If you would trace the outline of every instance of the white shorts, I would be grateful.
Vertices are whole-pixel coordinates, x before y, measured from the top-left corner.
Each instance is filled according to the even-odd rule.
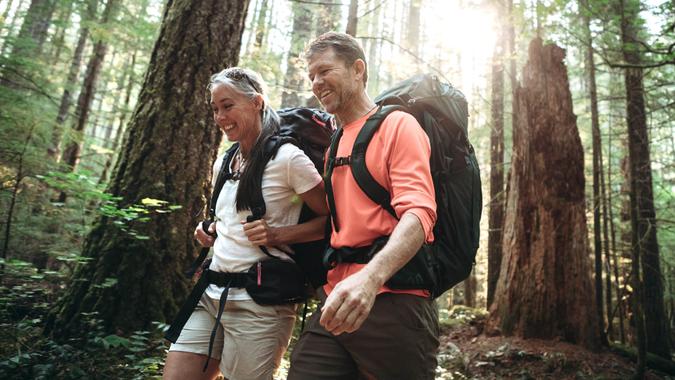
[[[262,306],[251,300],[233,301],[228,300],[225,307],[215,339],[211,356],[220,362],[219,369],[227,380],[253,379],[272,379],[290,339],[296,316],[296,305]],[[172,344],[169,350],[207,355],[210,337],[215,321],[218,309],[219,300],[213,299],[204,294],[183,329],[176,343]]]

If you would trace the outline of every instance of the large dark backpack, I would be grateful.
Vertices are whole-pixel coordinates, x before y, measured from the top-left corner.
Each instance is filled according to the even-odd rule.
[[[436,195],[437,219],[433,232],[436,240],[431,244],[425,244],[415,256],[386,283],[394,289],[428,289],[434,298],[468,277],[472,269],[479,242],[479,226],[482,204],[481,184],[478,165],[473,148],[468,139],[468,112],[467,101],[462,93],[449,84],[441,82],[433,75],[418,75],[400,83],[378,96],[375,101],[379,108],[366,122],[356,138],[349,163],[355,181],[366,195],[397,218],[392,207],[389,191],[376,182],[366,167],[365,160],[367,146],[384,119],[391,113],[398,110],[406,112],[414,116],[429,137],[431,148],[430,166]],[[335,160],[335,152],[332,148],[329,152],[329,160]]]
[[[322,175],[324,167],[324,156],[333,132],[331,115],[319,110],[299,107],[282,109],[277,112],[280,118],[280,129],[278,133],[268,139],[263,149],[263,155],[265,162],[273,158],[278,150],[283,144],[291,143],[299,147],[310,159]],[[292,256],[294,260],[302,269],[311,285],[316,288],[326,283],[326,270],[322,263],[322,255],[327,243],[325,239],[316,241],[291,245],[293,252]],[[238,143],[234,143],[227,151],[223,157],[221,167],[217,177],[209,205],[209,221],[214,220],[217,200],[224,184],[231,176],[229,170],[230,164],[237,150]],[[256,220],[264,217],[266,210],[265,202],[261,190],[250,195],[251,207],[252,214],[248,220]],[[298,223],[302,223],[317,216],[307,205],[303,204]],[[188,272],[190,277],[202,263],[208,253],[208,248],[204,248]],[[256,174],[261,182],[265,165],[261,165],[262,171]],[[204,224],[204,229],[208,231],[208,224]],[[269,255],[265,247],[261,247],[265,253]]]

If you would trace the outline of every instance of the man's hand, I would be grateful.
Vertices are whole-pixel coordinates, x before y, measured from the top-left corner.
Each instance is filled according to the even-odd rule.
[[[266,246],[273,247],[271,246],[281,245],[277,235],[278,229],[268,226],[264,219],[259,219],[249,223],[242,221],[244,232],[251,243],[255,246]]]
[[[205,230],[204,232],[201,221],[196,227],[194,233],[194,237],[201,245],[205,247],[212,247],[215,241],[215,237],[208,234]],[[212,222],[209,226],[208,230],[210,234],[215,234],[216,230],[216,223]]]
[[[359,329],[368,316],[373,306],[378,291],[382,285],[382,282],[374,276],[365,268],[364,269],[348,277],[339,283],[328,296],[322,308],[322,315],[319,323],[328,331],[335,335],[354,332]]]

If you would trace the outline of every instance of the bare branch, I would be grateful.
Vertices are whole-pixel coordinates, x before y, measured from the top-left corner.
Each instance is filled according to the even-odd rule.
[[[439,69],[433,66],[414,53],[408,49],[395,42],[388,38],[384,37],[357,36],[356,39],[362,39],[379,40],[384,41],[398,47],[399,48],[414,58],[419,62],[424,64],[437,73],[447,82],[452,82],[447,78],[446,78],[443,72]]]

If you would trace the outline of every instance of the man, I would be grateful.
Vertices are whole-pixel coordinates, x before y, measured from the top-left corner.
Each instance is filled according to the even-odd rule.
[[[432,241],[436,207],[433,184],[429,166],[430,146],[428,138],[413,116],[402,112],[393,112],[385,120],[370,142],[366,155],[366,164],[374,179],[390,192],[392,206],[398,219],[370,199],[356,184],[348,164],[339,164],[334,167],[327,189],[329,205],[334,198],[334,217],[330,242],[332,249],[341,254],[352,248],[368,249],[378,238],[389,237],[385,244],[369,261],[341,262],[328,272],[328,282],[319,293],[322,303],[319,310],[311,318],[292,355],[289,379],[433,379],[436,366],[436,354],[438,347],[438,319],[436,307],[425,289],[402,290],[390,289],[385,282],[414,256],[423,243]],[[312,90],[327,111],[336,117],[341,135],[337,149],[338,162],[347,162],[357,135],[370,115],[376,113],[376,106],[366,93],[367,67],[363,50],[355,39],[345,34],[329,32],[311,42],[306,53]]]

